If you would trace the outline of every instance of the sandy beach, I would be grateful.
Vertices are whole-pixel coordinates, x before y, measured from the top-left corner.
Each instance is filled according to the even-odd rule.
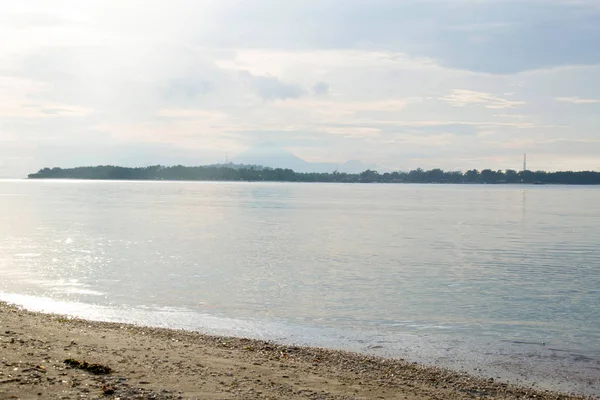
[[[470,399],[474,398],[495,399],[584,399],[582,396],[534,390],[413,363],[318,348],[283,346],[268,342],[239,338],[209,336],[194,332],[79,320],[57,315],[34,313],[0,302],[0,399],[274,399]]]

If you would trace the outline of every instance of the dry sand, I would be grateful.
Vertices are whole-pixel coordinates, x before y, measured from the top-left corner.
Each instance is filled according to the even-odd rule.
[[[466,399],[470,398],[493,399],[581,399],[585,398],[559,393],[537,391],[407,362],[316,348],[284,346],[257,340],[210,336],[192,332],[72,319],[62,316],[29,312],[0,302],[0,399],[286,399]],[[112,371],[107,374],[97,374],[65,364],[66,359],[108,367]]]

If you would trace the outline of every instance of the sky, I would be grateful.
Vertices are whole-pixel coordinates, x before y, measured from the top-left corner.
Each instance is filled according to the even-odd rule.
[[[273,142],[312,162],[341,162],[356,159],[388,169],[439,168],[455,170],[480,169],[521,169],[523,153],[527,153],[529,170],[600,170],[600,0],[98,0],[0,1],[0,177],[22,177],[43,167],[112,164],[135,166],[159,164],[197,165],[221,162],[259,143]]]

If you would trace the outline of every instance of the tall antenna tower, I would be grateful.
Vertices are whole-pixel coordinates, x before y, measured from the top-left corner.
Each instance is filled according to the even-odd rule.
[[[225,162],[227,165],[228,163],[228,153],[226,153]]]
[[[527,158],[526,154],[524,154],[523,167],[523,172],[527,171]]]

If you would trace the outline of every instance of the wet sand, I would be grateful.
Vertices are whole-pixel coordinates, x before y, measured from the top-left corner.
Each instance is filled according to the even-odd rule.
[[[402,399],[411,400],[436,399],[583,399],[588,397],[530,389],[409,362],[317,348],[286,346],[250,339],[210,336],[194,332],[88,321],[61,316],[31,312],[0,302],[0,399],[287,399]]]

